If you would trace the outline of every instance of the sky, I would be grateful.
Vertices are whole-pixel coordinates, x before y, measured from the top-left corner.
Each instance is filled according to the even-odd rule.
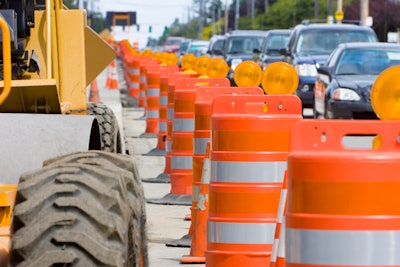
[[[137,22],[140,26],[140,32],[148,32],[149,26],[152,26],[152,31],[153,35],[162,35],[165,26],[170,26],[177,17],[181,23],[187,23],[193,4],[193,0],[168,0],[170,1],[162,0],[95,0],[95,9],[99,11],[105,15],[107,11],[136,12]],[[136,26],[131,32],[137,32]]]
[[[194,10],[193,0],[89,0],[89,6],[102,13],[105,15],[107,11],[136,12],[137,22],[140,26],[140,30],[138,32],[136,27],[130,27],[123,32],[122,29],[116,29],[113,33],[114,37],[117,41],[121,39],[127,39],[132,41],[138,41],[141,48],[145,47],[148,37],[150,37],[158,39],[162,34],[165,26],[170,26],[177,17],[182,24],[188,22],[189,18],[195,15]],[[149,34],[149,26],[152,26],[152,32]],[[225,0],[222,1],[224,4]]]

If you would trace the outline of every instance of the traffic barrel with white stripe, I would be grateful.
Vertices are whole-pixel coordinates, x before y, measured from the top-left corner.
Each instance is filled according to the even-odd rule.
[[[304,120],[293,127],[290,152],[288,158],[288,190],[285,239],[286,254],[285,263],[287,267],[322,266],[400,266],[400,206],[396,198],[400,195],[400,147],[399,143],[400,121],[354,120],[334,120],[330,121],[318,120]]]
[[[159,110],[158,137],[156,149],[165,149],[166,140],[167,132],[167,118],[168,106],[167,108],[168,102],[169,76],[175,73],[179,73],[179,67],[176,65],[169,66],[160,66],[160,87],[159,106]]]
[[[160,73],[159,66],[151,66],[147,69],[147,73],[146,77],[147,81],[146,96],[146,111],[145,109],[146,117],[146,126],[145,133],[158,134],[159,112],[160,85]]]
[[[276,224],[281,188],[287,164],[291,131],[294,124],[302,119],[302,108],[300,99],[293,95],[245,95],[229,96],[223,95],[215,98],[212,104],[211,129],[212,146],[211,151],[211,179],[209,189],[209,211],[207,223],[207,238],[206,265],[211,266],[233,267],[246,266],[269,266]]]
[[[191,248],[190,255],[182,257],[181,262],[186,263],[196,262],[197,263],[205,262],[205,258],[206,236],[205,232],[206,226],[207,211],[202,204],[199,204],[204,207],[199,209],[198,203],[204,202],[205,190],[208,197],[208,182],[205,186],[203,179],[205,170],[203,163],[210,145],[210,128],[212,99],[218,95],[247,94],[254,94],[263,95],[262,89],[258,87],[198,87],[196,91],[194,113],[194,131],[193,135],[194,139],[193,145],[192,184],[192,193],[191,224],[193,226]]]
[[[225,86],[223,87],[229,86],[229,80],[225,78],[183,78],[178,80],[176,86],[174,94],[174,107],[172,131],[171,158],[171,176],[170,174],[172,188],[171,192],[175,191],[179,191],[184,194],[192,194],[193,162],[193,147],[194,125],[194,113],[196,93],[197,88],[204,86],[214,87]],[[179,190],[174,190],[178,188],[182,188]]]

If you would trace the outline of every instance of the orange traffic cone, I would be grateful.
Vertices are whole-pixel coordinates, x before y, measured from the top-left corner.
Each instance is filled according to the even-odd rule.
[[[89,102],[99,103],[100,102],[99,95],[97,80],[96,79],[92,81],[90,89]]]
[[[210,149],[210,142],[208,142],[206,148],[205,158],[203,160],[203,166],[200,185],[199,190],[197,206],[195,210],[195,219],[193,227],[192,236],[192,240],[190,248],[190,255],[186,255],[181,258],[181,263],[205,263],[205,252],[207,244],[207,227],[208,205],[208,188],[210,181],[211,176]]]
[[[110,89],[119,89],[118,81],[117,76],[115,60],[113,60],[109,66],[108,73],[108,75],[106,83],[106,87]]]
[[[285,171],[282,188],[281,190],[280,199],[277,216],[277,220],[273,245],[270,261],[270,267],[283,267],[285,262],[284,247],[284,226],[285,212],[287,192],[287,171]]]

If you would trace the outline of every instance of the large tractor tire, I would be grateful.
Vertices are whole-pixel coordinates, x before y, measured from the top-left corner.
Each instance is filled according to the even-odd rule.
[[[96,117],[97,121],[98,121],[101,141],[101,150],[109,152],[121,153],[122,148],[121,137],[119,129],[118,122],[112,110],[105,105],[101,103],[87,102],[87,111],[88,115],[92,115]]]
[[[128,156],[119,154],[99,151],[90,151],[62,156],[45,162],[45,166],[38,170],[22,175],[18,188],[11,232],[10,266],[80,266],[84,267],[93,266],[121,266],[148,267],[148,255],[146,235],[146,222],[144,193],[134,160]]]

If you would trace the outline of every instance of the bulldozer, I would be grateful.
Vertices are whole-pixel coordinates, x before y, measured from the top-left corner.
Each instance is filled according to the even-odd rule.
[[[0,240],[9,240],[0,254],[0,262],[5,266],[148,266],[146,235],[146,221],[143,190],[135,163],[132,158],[124,153],[118,123],[112,110],[102,103],[87,102],[87,89],[90,84],[116,56],[115,50],[87,25],[86,10],[65,8],[61,0],[0,0],[0,124],[2,129],[0,133]]]

